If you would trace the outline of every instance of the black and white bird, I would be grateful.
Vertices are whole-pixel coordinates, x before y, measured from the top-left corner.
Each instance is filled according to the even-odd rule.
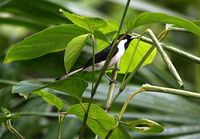
[[[133,39],[137,38],[139,36],[132,36],[128,34],[120,34],[117,40],[117,48],[116,48],[111,60],[108,66],[108,68],[111,67],[117,63],[121,58],[125,52],[125,51],[128,47],[130,43]],[[110,45],[96,54],[95,55],[95,62],[94,69],[95,71],[100,70],[102,69],[104,65],[108,55],[112,47],[113,41]],[[92,68],[93,58],[90,58],[85,65],[85,66],[62,76],[56,79],[57,80],[62,80],[76,73],[81,71],[86,72],[91,72],[92,70]]]

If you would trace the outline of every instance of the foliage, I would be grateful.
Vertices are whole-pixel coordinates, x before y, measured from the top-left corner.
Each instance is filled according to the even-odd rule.
[[[164,138],[168,137],[185,136],[200,132],[199,107],[199,94],[187,91],[189,89],[197,91],[194,81],[191,81],[190,76],[195,76],[197,74],[184,76],[188,72],[180,71],[180,77],[184,80],[186,91],[171,88],[177,88],[176,81],[170,74],[167,70],[171,71],[172,67],[177,67],[177,71],[185,67],[178,67],[178,62],[183,61],[174,59],[172,55],[168,55],[165,50],[173,53],[169,48],[167,43],[159,43],[164,38],[176,45],[183,43],[190,45],[194,43],[190,40],[186,43],[187,38],[197,36],[195,39],[200,36],[200,32],[199,21],[192,21],[188,20],[183,17],[178,17],[179,14],[156,4],[160,2],[153,2],[152,5],[167,13],[149,12],[140,12],[134,6],[134,11],[130,10],[134,4],[144,7],[151,4],[146,2],[132,1],[129,7],[129,13],[124,15],[128,20],[119,25],[117,21],[113,19],[113,16],[120,21],[118,13],[122,14],[125,7],[126,1],[121,0],[113,1],[112,0],[104,1],[87,2],[81,1],[68,1],[36,0],[33,4],[24,0],[8,1],[0,2],[0,24],[25,27],[24,31],[25,35],[20,35],[16,39],[12,40],[10,36],[4,37],[0,33],[0,39],[8,43],[6,48],[0,48],[0,52],[1,59],[4,63],[0,64],[0,69],[3,73],[0,76],[0,106],[5,107],[0,114],[0,122],[11,132],[7,132],[2,125],[0,129],[4,129],[0,135],[1,138],[12,138],[12,133],[17,137],[36,138],[39,136],[42,138],[49,138],[48,134],[52,134],[51,138],[74,138],[78,136],[88,138],[116,138],[130,138],[134,137],[141,138]],[[97,92],[93,92],[94,81],[99,78],[96,74],[89,73],[83,74],[76,74],[63,80],[54,81],[50,75],[52,70],[56,73],[53,77],[63,73],[68,73],[74,69],[82,66],[92,53],[96,49],[100,50],[108,46],[116,37],[117,32],[122,33],[129,33],[133,36],[138,36],[132,42],[119,63],[119,71],[113,70],[107,73],[114,78],[114,74],[118,75],[118,86],[103,80],[98,87]],[[181,56],[192,62],[198,63],[200,61],[198,57],[193,60],[194,56],[180,50],[176,49],[176,57]],[[117,93],[121,96],[116,97],[116,101],[111,102],[111,109],[104,110],[102,105],[110,100],[105,97]],[[158,39],[150,37],[150,41],[143,36],[147,28],[155,29],[156,35]],[[85,6],[83,13],[78,14],[71,9],[69,5],[78,11],[80,7]],[[195,99],[186,99],[180,96],[175,96],[170,94],[182,95],[197,98]],[[188,31],[192,33],[173,34],[172,31]],[[161,53],[158,46],[163,46],[164,58],[159,57]],[[145,83],[156,84],[157,86],[145,85],[138,87]],[[13,73],[15,78],[9,78],[9,72]],[[166,58],[170,63],[163,64],[162,60],[166,61]],[[114,6],[111,8],[106,8],[107,4]],[[106,15],[112,17],[112,19],[105,19]],[[167,94],[157,94],[154,92],[162,92]],[[98,9],[93,5],[101,5]],[[38,69],[42,74],[36,74]],[[192,130],[182,131],[183,128]],[[87,124],[88,128],[84,125],[84,120]],[[170,88],[158,87],[160,86],[166,86]],[[119,29],[122,24],[124,25],[122,29]],[[0,42],[0,46],[6,45]],[[26,98],[18,97],[17,94]],[[151,7],[146,9],[152,11]],[[163,24],[166,26],[163,31]],[[165,37],[170,34],[172,37]],[[64,69],[65,66],[65,72],[59,69]],[[196,78],[198,84],[200,80]],[[104,8],[107,10],[98,10]],[[10,16],[4,16],[5,13]],[[135,18],[131,15],[137,15]],[[173,132],[169,131],[174,128]],[[86,13],[90,13],[87,17]],[[178,40],[174,40],[175,36]],[[28,129],[29,131],[23,132]]]

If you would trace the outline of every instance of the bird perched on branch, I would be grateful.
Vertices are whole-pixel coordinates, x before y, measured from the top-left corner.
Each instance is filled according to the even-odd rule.
[[[138,36],[132,36],[128,34],[122,34],[117,38],[117,42],[116,44],[117,46],[112,57],[108,66],[108,68],[113,66],[114,65],[119,61],[125,52],[125,51],[128,47],[130,43],[133,39],[138,38]],[[110,51],[114,42],[114,40],[110,45],[96,54],[95,55],[95,59],[94,70],[101,70],[103,67]],[[87,62],[83,67],[71,72],[64,75],[56,79],[57,80],[62,80],[78,72],[82,71],[87,72],[91,72],[92,70],[93,58],[90,58]]]

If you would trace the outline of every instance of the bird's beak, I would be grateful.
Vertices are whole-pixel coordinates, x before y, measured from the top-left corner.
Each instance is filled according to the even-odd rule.
[[[132,36],[131,35],[131,40],[138,38],[140,36],[134,36],[136,35]]]

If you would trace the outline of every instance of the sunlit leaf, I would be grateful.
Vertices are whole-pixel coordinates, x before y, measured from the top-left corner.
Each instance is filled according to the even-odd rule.
[[[132,57],[133,53],[135,50],[136,48],[136,52],[133,58],[133,60],[128,71],[128,72],[132,72],[137,66],[140,62],[146,53],[147,53],[151,46],[150,44],[140,41],[139,45],[138,46],[137,48],[136,45],[138,40],[136,39],[134,40],[130,43],[128,48],[124,54],[121,60],[120,61],[120,69],[119,73],[123,73],[122,74],[126,73],[128,66]],[[145,61],[143,64],[143,66],[147,64],[150,64],[153,60],[156,54],[156,48],[149,56]]]
[[[105,138],[105,137],[111,128],[112,129],[116,124],[116,122],[114,118],[98,106],[94,104],[92,104],[90,109],[88,118],[87,123],[87,124],[95,134],[99,135],[100,137]],[[84,108],[79,104],[71,106],[68,110],[68,113],[76,115],[76,116],[82,120],[83,120],[84,114]],[[111,139],[129,139],[130,137],[126,131],[121,127],[119,128],[117,128],[112,134],[110,138]],[[85,108],[87,108],[88,104],[84,104]]]
[[[32,93],[34,94],[42,97],[43,99],[44,100],[51,105],[55,106],[58,110],[61,110],[63,108],[64,104],[64,102],[60,99],[54,95],[47,92],[43,90],[38,90],[40,91],[36,91]]]
[[[46,29],[40,32],[26,38],[22,41],[10,47],[6,55],[6,57],[4,61],[4,63],[8,63],[19,60],[24,60],[31,59],[45,55],[45,54],[59,51],[64,50],[67,45],[73,38],[86,33],[86,30],[83,29],[77,26],[71,24],[67,24],[65,25],[61,25],[54,27]]]
[[[59,11],[63,12],[64,15],[75,24],[78,26],[79,26],[89,31],[90,32],[94,32],[94,30],[99,30],[97,29],[102,28],[106,26],[107,25],[105,21],[103,19],[94,17],[90,17],[82,16],[74,14],[72,14],[68,12],[61,10]]]
[[[97,39],[99,39],[98,42],[98,50],[99,48],[99,41],[105,41],[106,43],[110,43],[112,42],[117,31],[119,27],[119,25],[115,20],[109,19],[110,20],[106,20],[107,26],[104,27],[99,29],[99,31],[95,31],[94,34]]]
[[[195,24],[188,20],[182,18],[169,15],[161,13],[155,13],[147,12],[139,15],[135,18],[133,20],[129,20],[126,25],[127,25],[128,30],[130,30],[136,27],[147,24],[154,23],[163,23],[167,24],[168,23],[176,25],[176,26],[184,28],[193,33],[199,36],[200,36],[200,27],[199,27]]]
[[[126,122],[126,123],[128,126],[129,127],[133,130],[141,133],[161,133],[164,129],[162,126],[157,123],[153,121],[148,119],[142,118],[142,119],[130,121]]]
[[[105,34],[112,32],[116,32],[118,30],[119,26],[119,24],[117,23],[118,22],[112,19],[108,19],[107,21],[106,19],[107,26],[105,26],[99,29],[99,31],[103,32]]]
[[[70,41],[67,46],[65,50],[65,54],[64,58],[65,68],[68,73],[78,58],[88,38],[88,34],[84,34],[86,35],[82,35],[75,38]]]

